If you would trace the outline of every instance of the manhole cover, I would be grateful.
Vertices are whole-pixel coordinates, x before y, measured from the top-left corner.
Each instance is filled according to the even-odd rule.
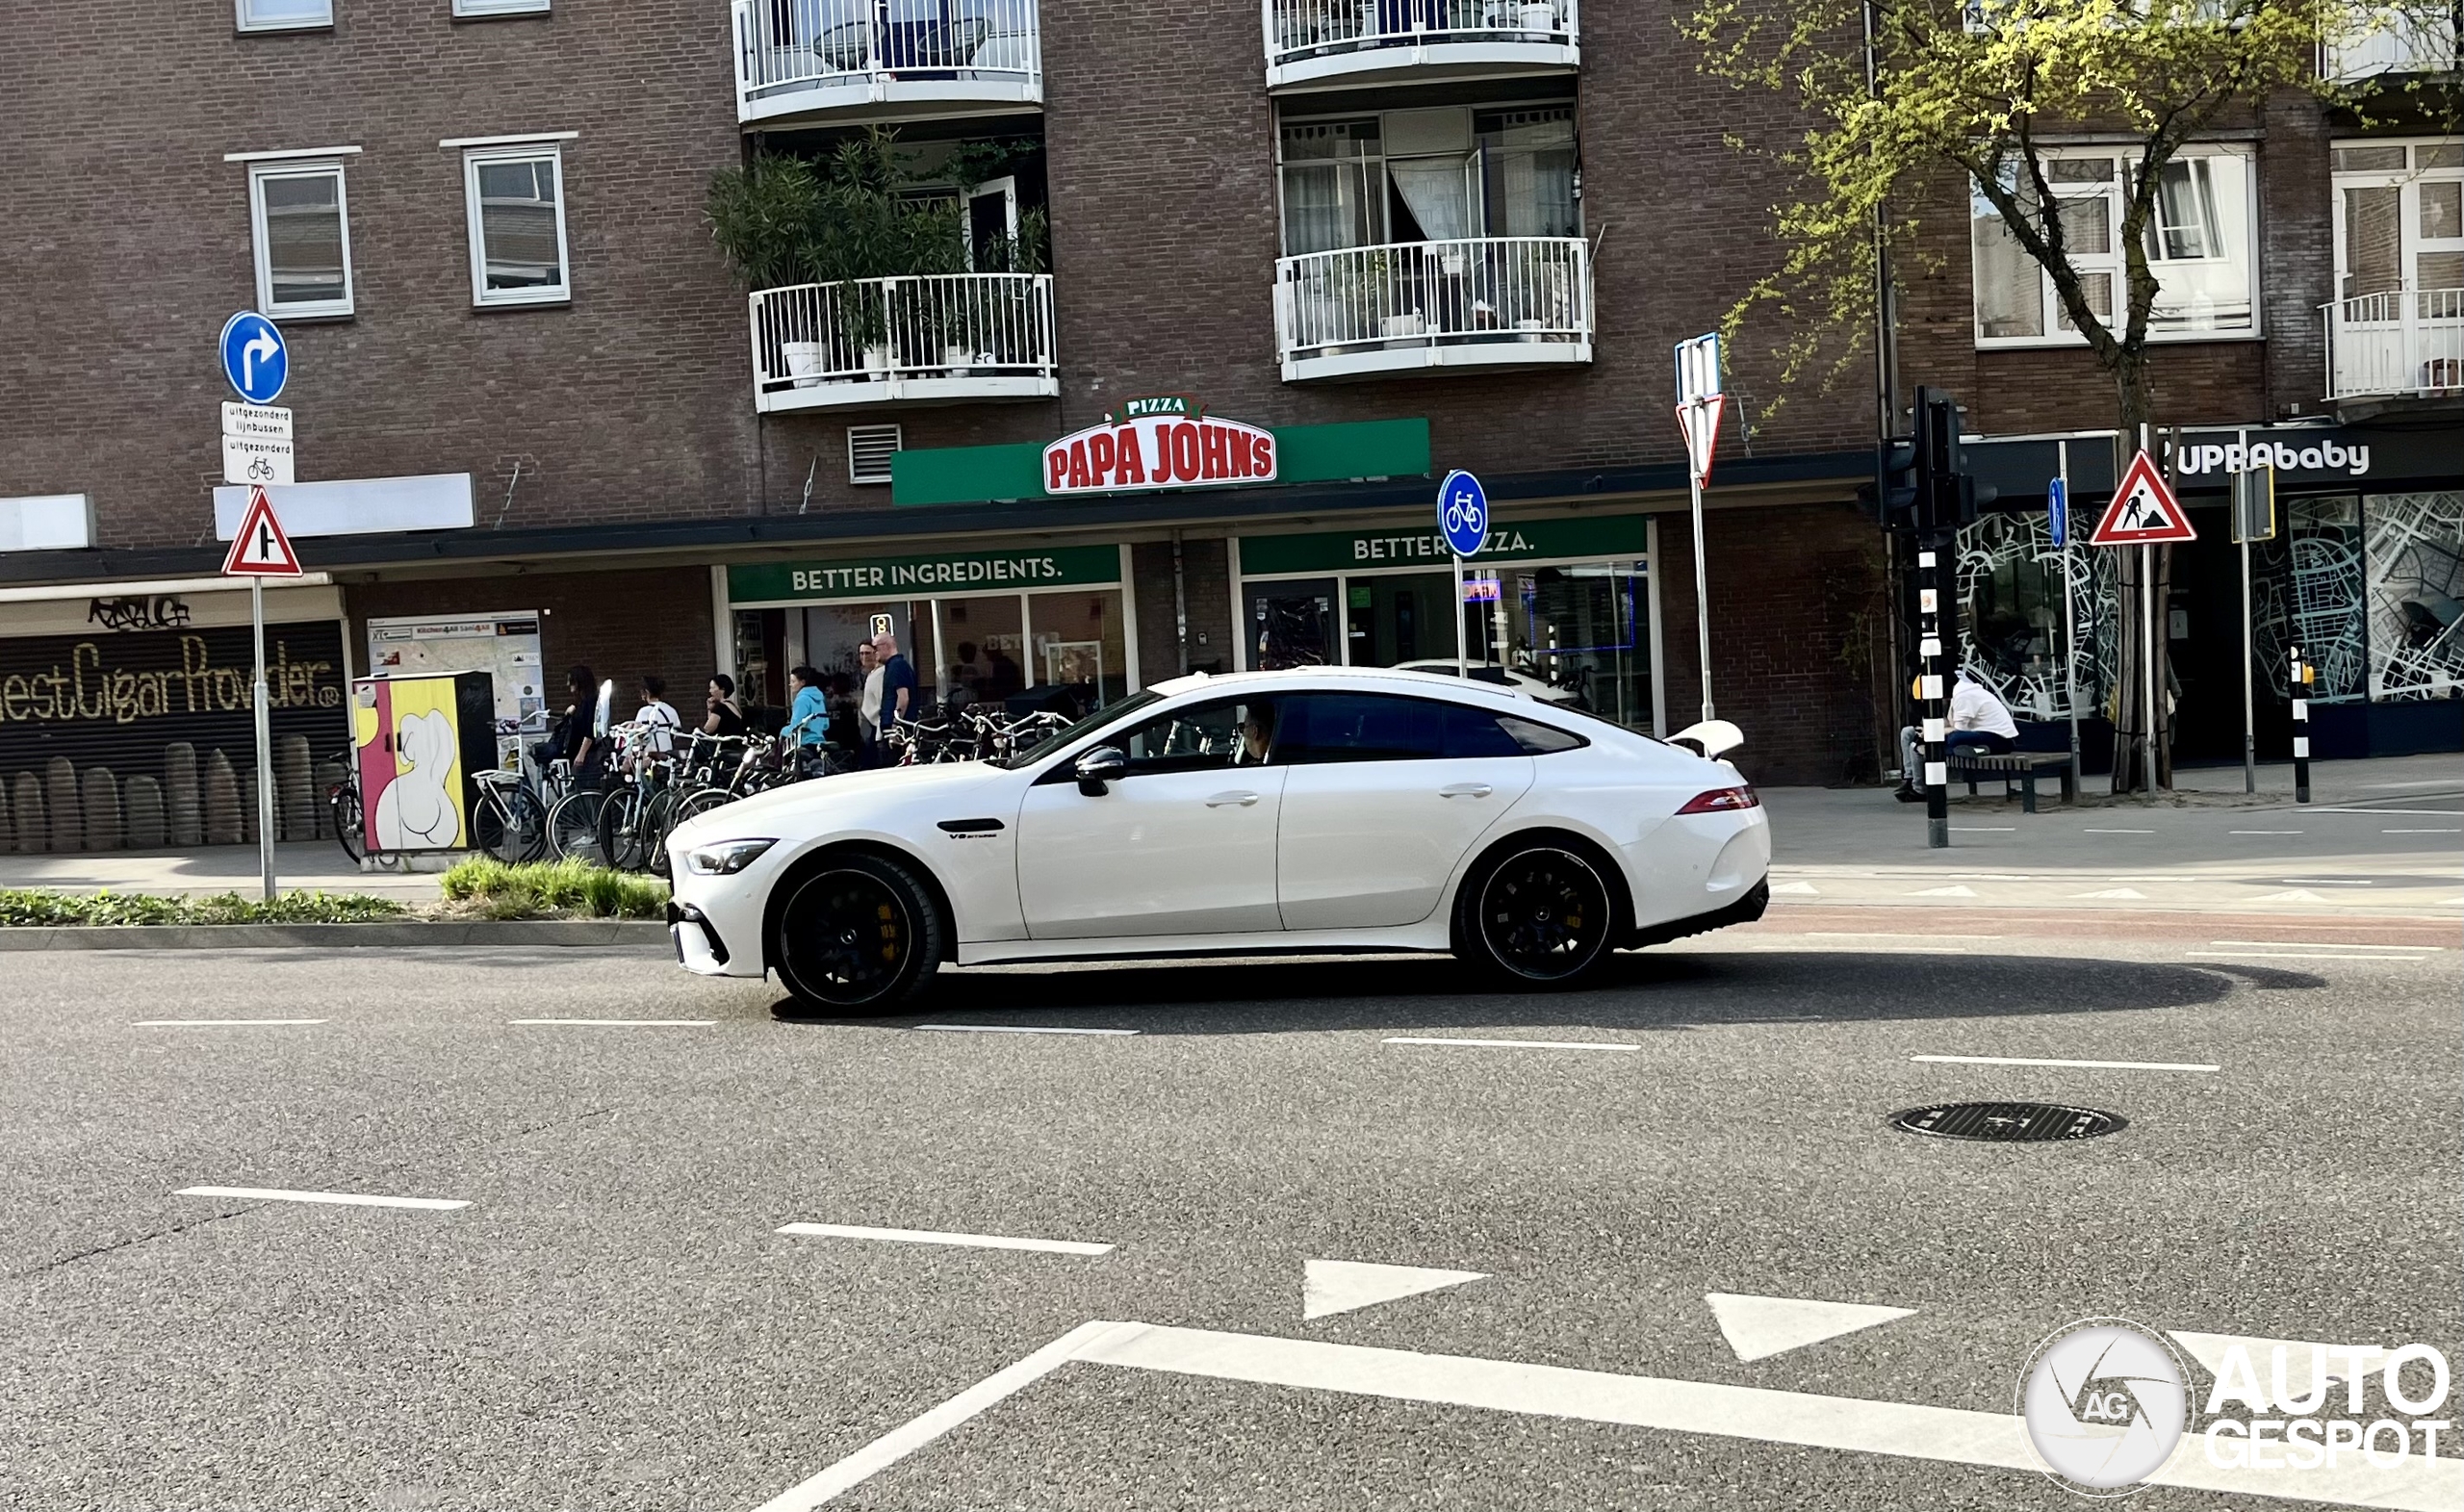
[[[1888,1123],[1904,1132],[1948,1139],[2003,1142],[2063,1141],[2089,1139],[2126,1128],[2127,1120],[2119,1115],[2095,1110],[2031,1102],[1968,1102],[1904,1110],[1889,1115]]]

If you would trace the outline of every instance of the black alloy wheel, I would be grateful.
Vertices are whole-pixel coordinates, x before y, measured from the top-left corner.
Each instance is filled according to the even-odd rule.
[[[776,959],[783,985],[804,1003],[831,1012],[890,1012],[918,995],[937,970],[943,943],[940,914],[924,886],[905,866],[884,858],[860,855],[843,858],[799,882],[780,915]]]
[[[1610,954],[1616,923],[1612,894],[1595,863],[1573,850],[1556,845],[1536,845],[1508,854],[1474,881],[1472,909],[1462,934],[1482,964],[1519,986],[1570,987],[1592,973]]]

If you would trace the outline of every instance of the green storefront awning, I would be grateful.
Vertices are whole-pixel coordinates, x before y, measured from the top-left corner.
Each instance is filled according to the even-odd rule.
[[[1392,527],[1385,529],[1241,537],[1241,568],[1244,576],[1273,576],[1375,570],[1404,567],[1450,568],[1451,552],[1436,530]],[[1486,545],[1476,556],[1465,560],[1468,569],[1507,562],[1591,557],[1642,558],[1646,550],[1648,526],[1642,514],[1627,513],[1493,523]]]
[[[1281,427],[1273,430],[1279,458],[1276,478],[1270,484],[1226,485],[1251,487],[1430,475],[1429,426],[1424,417],[1399,420]],[[892,460],[892,502],[895,507],[1051,499],[1043,485],[1041,442],[1013,445],[900,450]],[[1139,494],[1134,488],[1118,494],[1072,494],[1058,503]],[[1202,494],[1216,489],[1182,489],[1168,491]]]

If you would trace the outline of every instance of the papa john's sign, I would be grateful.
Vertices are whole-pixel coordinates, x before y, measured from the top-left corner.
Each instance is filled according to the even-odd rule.
[[[1245,423],[1205,416],[1202,404],[1189,395],[1129,399],[1102,423],[1049,443],[1042,452],[1042,480],[1047,494],[1062,495],[1188,488],[1273,481],[1277,477],[1275,439],[1271,431]]]

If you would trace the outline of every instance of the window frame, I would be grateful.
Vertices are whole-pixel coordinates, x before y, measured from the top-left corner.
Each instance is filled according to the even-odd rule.
[[[2369,295],[2347,295],[2344,285],[2352,272],[2348,264],[2347,190],[2394,188],[2399,191],[2399,259],[2400,291],[2423,292],[2426,287],[2417,277],[2421,254],[2464,252],[2464,237],[2428,239],[2419,231],[2421,188],[2430,183],[2464,183],[2464,166],[2418,167],[2419,149],[2452,145],[2453,139],[2428,138],[2360,139],[2338,139],[2329,141],[2331,229],[2333,244],[2330,304]],[[2336,150],[2372,147],[2402,149],[2405,164],[2402,168],[2337,170],[2332,167]]]
[[[450,13],[454,20],[477,20],[548,13],[552,11],[552,0],[451,0]]]
[[[325,0],[322,19],[289,19],[260,20],[252,18],[251,12],[257,0],[234,0],[235,31],[248,35],[323,30],[331,30],[335,24],[333,0]]]
[[[1518,234],[1497,227],[1502,210],[1490,183],[1491,170],[1503,161],[1504,153],[1493,154],[1484,141],[1480,122],[1488,116],[1565,115],[1573,162],[1575,232],[1561,240],[1579,240],[1588,235],[1581,192],[1582,137],[1575,100],[1551,98],[1542,100],[1469,102],[1458,107],[1468,120],[1470,146],[1462,151],[1395,150],[1388,117],[1413,110],[1400,104],[1340,112],[1301,110],[1276,115],[1272,123],[1278,256],[1287,258],[1322,255],[1293,251],[1289,175],[1294,168],[1332,168],[1357,174],[1371,223],[1371,240],[1329,251],[1346,251],[1368,247],[1421,244],[1399,237],[1390,200],[1398,192],[1389,170],[1389,163],[1457,160],[1466,175],[1466,193],[1472,225],[1468,241],[1514,240]],[[1287,133],[1367,123],[1376,128],[1376,150],[1316,158],[1287,156]]]
[[[2127,262],[2120,242],[2126,187],[2136,160],[2128,145],[2056,144],[2037,148],[2040,163],[2102,158],[2113,161],[2116,172],[2101,183],[2055,183],[2048,167],[2046,177],[2055,201],[2104,198],[2108,207],[2109,251],[2094,255],[2071,254],[2072,265],[2081,273],[2107,273],[2111,281],[2111,318],[2118,320],[2126,300]],[[2233,330],[2168,330],[2151,320],[2146,339],[2151,345],[2264,341],[2266,337],[2259,216],[2260,183],[2258,155],[2252,147],[2233,142],[2192,142],[2178,151],[2172,162],[2235,156],[2244,162],[2246,190],[2242,232],[2250,311],[2248,325]],[[1971,341],[1976,351],[2085,347],[2085,334],[2063,326],[2066,317],[2047,270],[2028,259],[2036,273],[2042,314],[2041,335],[1988,336],[1978,302],[1979,289],[1975,225],[1981,218],[1971,210],[1969,229]],[[2162,255],[2163,213],[2160,203],[2145,231],[2158,242],[2148,259],[2161,283],[2165,269],[2229,262],[2222,254],[2197,258],[2169,258]],[[1983,199],[1971,185],[1971,207]]]
[[[546,137],[462,149],[467,238],[474,309],[499,309],[571,304],[573,272],[566,207],[567,188],[562,138]],[[553,287],[490,291],[487,284],[487,258],[479,172],[483,167],[510,163],[533,163],[544,160],[553,163],[555,174],[553,204],[560,282]]]
[[[248,192],[257,310],[275,320],[340,320],[355,318],[356,281],[350,236],[346,160],[341,156],[271,160],[248,163]],[[273,297],[273,270],[264,186],[269,179],[328,175],[333,177],[342,253],[343,295],[336,300],[277,304]]]

